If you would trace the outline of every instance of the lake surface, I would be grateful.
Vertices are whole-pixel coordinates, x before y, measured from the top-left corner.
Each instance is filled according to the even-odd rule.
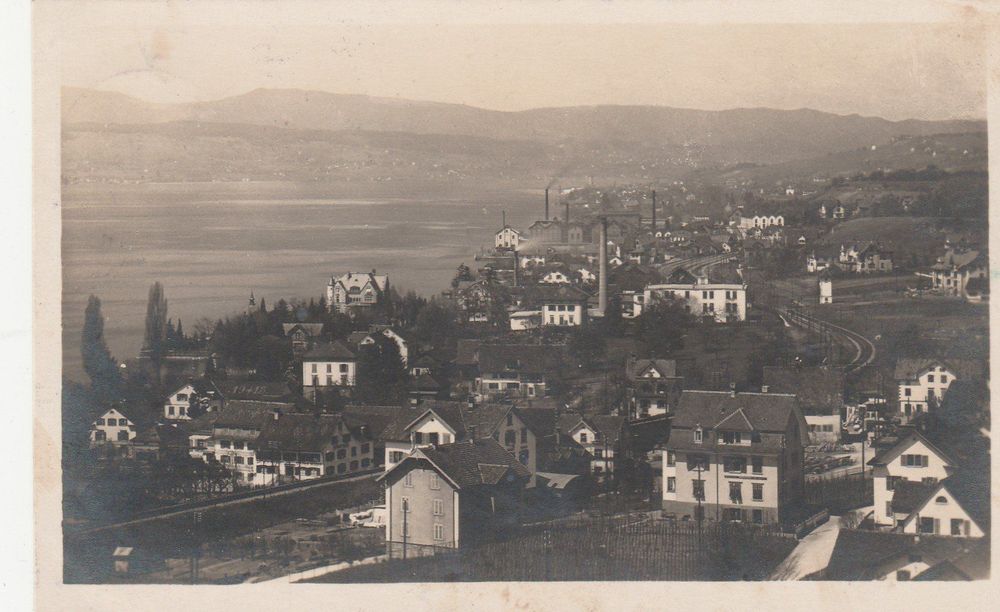
[[[177,183],[129,185],[69,185],[63,190],[62,241],[63,267],[63,345],[64,375],[76,380],[85,380],[80,357],[80,337],[86,300],[91,293],[101,297],[109,347],[119,361],[136,356],[142,342],[148,287],[157,280],[164,284],[171,319],[182,320],[189,334],[201,318],[217,319],[245,309],[250,291],[271,305],[281,298],[320,298],[330,277],[349,271],[379,270],[400,291],[412,289],[427,297],[446,289],[459,263],[474,264],[474,255],[483,247],[492,246],[493,234],[501,225],[501,210],[505,210],[509,224],[525,227],[542,213],[542,191],[492,189],[480,192],[472,186],[450,190],[440,197],[393,196],[361,198],[338,195],[350,191],[319,184],[273,183]]]

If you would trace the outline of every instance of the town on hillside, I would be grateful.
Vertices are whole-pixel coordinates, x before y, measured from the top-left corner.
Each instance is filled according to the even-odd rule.
[[[536,221],[518,228],[498,218],[494,239],[457,268],[450,286],[398,292],[392,269],[375,270],[363,262],[316,278],[316,298],[266,300],[249,287],[244,307],[209,326],[187,327],[168,310],[168,288],[155,281],[150,288],[142,351],[119,362],[106,346],[100,298],[92,296],[86,308],[82,350],[90,385],[66,384],[63,397],[66,582],[254,582],[277,579],[358,582],[461,580],[972,580],[988,576],[990,516],[988,337],[989,270],[985,227],[965,200],[948,199],[937,187],[956,178],[932,168],[923,172],[838,177],[829,181],[728,184],[721,208],[698,215],[699,187],[678,181],[662,186],[547,188],[539,194]]]

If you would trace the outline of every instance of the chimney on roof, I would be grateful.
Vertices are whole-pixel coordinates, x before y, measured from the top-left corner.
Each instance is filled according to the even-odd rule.
[[[761,388],[761,393],[768,393],[769,389],[769,386],[767,385],[762,385]]]

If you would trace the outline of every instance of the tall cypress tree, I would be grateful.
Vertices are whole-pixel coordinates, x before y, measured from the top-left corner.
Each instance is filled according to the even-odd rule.
[[[150,287],[145,322],[145,333],[144,348],[149,350],[152,358],[156,361],[162,356],[166,337],[167,319],[167,302],[162,284],[157,281]]]
[[[81,350],[84,370],[91,380],[92,389],[101,400],[110,400],[118,393],[120,380],[116,361],[111,354],[104,337],[104,320],[101,308],[101,301],[96,295],[90,295],[84,314],[84,321],[81,344]]]

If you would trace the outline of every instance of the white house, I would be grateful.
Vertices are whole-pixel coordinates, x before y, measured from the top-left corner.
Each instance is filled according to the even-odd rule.
[[[380,301],[384,293],[388,290],[389,282],[387,275],[378,275],[374,269],[371,273],[363,273],[349,272],[339,277],[331,278],[326,291],[327,306],[331,311],[346,312],[351,308],[360,307],[372,307]]]
[[[986,278],[988,273],[986,255],[975,250],[967,250],[949,249],[944,256],[938,259],[931,270],[933,287],[949,295],[968,297],[967,288],[969,281],[975,278]]]
[[[643,307],[647,308],[657,300],[666,299],[682,300],[685,310],[699,317],[711,318],[718,322],[734,322],[746,320],[747,305],[746,301],[747,285],[736,275],[719,282],[712,282],[709,276],[694,276],[681,267],[668,277],[668,283],[648,285],[644,293]]]
[[[898,520],[905,520],[913,510],[913,497],[919,496],[919,487],[928,488],[937,484],[952,474],[954,467],[954,461],[917,431],[909,431],[895,444],[883,450],[868,462],[873,468],[874,506],[874,521],[876,525],[895,528]],[[894,499],[897,491],[902,491],[907,503],[898,507]]]
[[[902,358],[897,361],[895,372],[895,378],[898,388],[898,400],[901,420],[906,423],[919,414],[928,412],[931,403],[940,404],[952,382],[958,378],[972,378],[973,366],[964,360],[943,360]]]
[[[522,240],[523,238],[521,232],[509,226],[505,226],[495,234],[495,247],[498,249],[516,249]]]
[[[135,438],[137,434],[135,423],[128,418],[119,408],[110,408],[92,423],[90,434],[91,445],[95,446],[109,442],[113,444],[127,443]]]
[[[191,397],[196,393],[193,383],[188,383],[177,389],[167,397],[164,403],[164,410],[163,415],[166,420],[190,420],[188,413],[190,406]]]
[[[591,471],[596,479],[603,479],[614,474],[616,459],[628,452],[628,425],[626,417],[611,415],[583,415],[570,413],[561,415],[558,426],[561,432],[569,436],[591,454]]]
[[[374,463],[374,444],[367,427],[354,417],[341,414],[276,413],[265,421],[256,440],[257,460],[253,475],[255,485],[267,485],[313,479],[326,476],[344,476],[373,469]]]
[[[541,326],[580,326],[586,323],[588,295],[583,291],[571,285],[539,285],[531,289],[527,301],[542,312]]]
[[[391,340],[397,345],[404,367],[408,366],[409,350],[409,342],[405,335],[397,329],[390,326],[382,325],[373,325],[369,334],[362,339],[358,344],[359,346],[372,344],[376,341],[371,337],[374,334],[380,333]]]
[[[987,508],[989,504],[989,497],[986,491],[990,485],[985,481],[975,483],[960,473],[929,486],[912,487],[912,508],[906,508],[911,500],[903,500],[904,492],[897,490],[893,504],[893,510],[896,517],[909,512],[904,518],[897,520],[897,530],[906,533],[961,537],[982,538],[989,527]]]
[[[337,341],[316,347],[304,355],[302,369],[303,393],[310,401],[315,399],[317,391],[324,390],[337,391],[356,386],[357,355],[341,342]]]

